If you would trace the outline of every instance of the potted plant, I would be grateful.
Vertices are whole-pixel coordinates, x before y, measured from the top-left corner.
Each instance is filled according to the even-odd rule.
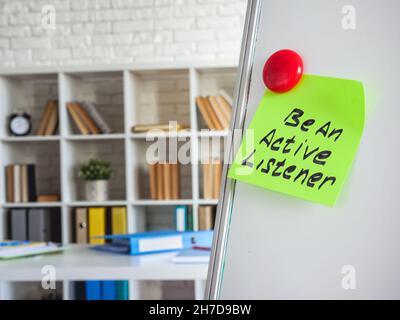
[[[79,177],[86,181],[85,186],[85,196],[87,201],[104,201],[108,200],[109,191],[108,190],[108,180],[111,178],[113,171],[109,162],[104,160],[96,159],[90,159],[89,161],[82,164],[79,171]]]

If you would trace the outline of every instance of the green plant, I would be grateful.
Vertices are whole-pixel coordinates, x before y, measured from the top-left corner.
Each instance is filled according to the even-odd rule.
[[[97,180],[109,180],[112,175],[113,171],[111,167],[111,164],[107,161],[96,159],[90,159],[89,161],[82,164],[79,171],[79,177],[83,179],[84,180],[90,180],[88,181]]]

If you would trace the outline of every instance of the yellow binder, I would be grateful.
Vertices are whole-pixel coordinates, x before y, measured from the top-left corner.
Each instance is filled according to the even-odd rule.
[[[112,234],[123,234],[127,233],[127,223],[126,208],[124,207],[113,207],[112,210]]]
[[[92,244],[97,244],[97,245],[105,243],[105,239],[100,238],[100,240],[92,237],[103,236],[105,235],[105,208],[89,208],[89,243]]]

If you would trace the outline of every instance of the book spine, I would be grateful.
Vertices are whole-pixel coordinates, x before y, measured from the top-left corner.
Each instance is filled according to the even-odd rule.
[[[36,133],[38,135],[43,136],[45,133],[47,125],[51,112],[52,107],[51,102],[52,101],[48,101],[46,104],[38,129]]]
[[[76,109],[76,105],[72,103],[67,103],[67,109],[70,115],[79,131],[82,135],[86,135],[90,133],[89,129],[86,126],[83,121],[78,114]]]
[[[82,102],[81,104],[82,106],[88,114],[93,120],[102,133],[108,134],[112,132],[111,128],[108,125],[98,111],[94,104],[87,102]]]
[[[21,164],[21,201],[25,203],[29,201],[28,188],[28,170],[27,165],[23,164],[22,166]]]
[[[21,166],[17,164],[13,166],[14,171],[13,174],[13,181],[14,193],[13,191],[14,197],[14,202],[16,203],[20,203],[21,201]]]
[[[75,109],[78,114],[92,134],[99,134],[100,132],[100,131],[93,120],[79,103],[75,103]]]
[[[229,121],[227,117],[223,111],[217,100],[215,96],[209,96],[208,99],[213,110],[218,120],[222,127],[222,129],[227,130],[229,126]]]
[[[165,163],[164,165],[163,163],[163,176],[164,194],[164,199],[168,200],[172,199],[172,186],[171,171],[171,167],[169,163]]]
[[[149,170],[150,188],[150,193],[151,199],[156,200],[157,198],[157,164],[149,164]]]
[[[205,100],[203,97],[199,96],[197,97],[196,98],[196,104],[205,122],[208,127],[208,129],[212,130],[216,129],[215,123],[213,121],[209,112],[207,104],[206,105]]]
[[[58,123],[58,102],[54,101],[51,101],[51,107],[52,105],[50,116],[45,130],[44,135],[48,136],[49,135],[54,135],[57,129]]]
[[[164,191],[163,172],[163,164],[159,163],[158,162],[156,166],[157,172],[157,199],[159,200],[163,200],[164,198]]]
[[[175,222],[176,230],[181,232],[186,231],[187,223],[187,207],[185,206],[177,206],[175,209]]]
[[[215,112],[213,108],[210,103],[210,102],[207,98],[203,98],[204,104],[205,104],[210,118],[214,125],[214,128],[217,130],[222,130],[224,129]]]
[[[172,188],[172,199],[180,199],[180,175],[179,164],[177,163],[173,163],[169,166],[171,166],[171,170]]]
[[[232,108],[223,96],[217,96],[216,98],[218,103],[221,108],[222,112],[224,113],[226,118],[228,121],[228,125],[230,124],[232,113]]]
[[[219,197],[221,181],[222,169],[222,163],[220,160],[216,160],[212,165],[212,173],[214,185],[213,186],[213,197],[214,199],[218,199]]]
[[[213,197],[213,192],[212,187],[213,189],[212,172],[212,164],[211,164],[208,159],[208,162],[203,164],[202,169],[203,167],[203,197],[206,199],[212,199]]]
[[[6,166],[6,191],[6,201],[11,203],[14,202],[14,198],[13,193],[14,195],[14,189],[13,185],[14,181],[13,174],[14,168],[13,170],[13,165],[10,165]]]
[[[34,164],[29,164],[28,166],[27,164],[28,178],[28,200],[29,202],[33,202],[37,201],[36,177],[35,166]]]

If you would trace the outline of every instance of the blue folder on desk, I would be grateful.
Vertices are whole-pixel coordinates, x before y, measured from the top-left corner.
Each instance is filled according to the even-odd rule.
[[[211,247],[213,235],[213,231],[188,231],[184,232],[172,231],[151,231],[149,232],[119,235],[111,235],[103,237],[104,238],[111,241],[111,243],[104,245],[94,247],[94,249],[99,250],[117,253],[122,253],[134,255],[172,251],[190,248],[196,246]]]

